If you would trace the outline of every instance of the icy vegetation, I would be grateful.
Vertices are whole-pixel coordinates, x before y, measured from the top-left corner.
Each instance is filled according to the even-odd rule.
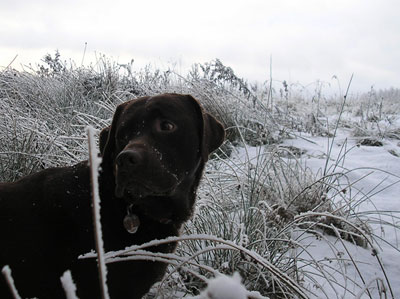
[[[66,297],[68,299],[75,299],[79,298],[76,296],[76,286],[74,282],[70,271],[68,269],[61,277],[60,279],[63,287],[65,291]]]
[[[131,98],[168,92],[189,93],[199,100],[205,108],[223,122],[226,128],[227,140],[219,150],[212,154],[199,189],[195,215],[184,228],[176,254],[155,255],[145,250],[151,244],[173,240],[161,240],[113,253],[105,253],[105,263],[126,259],[148,259],[164,261],[170,265],[164,278],[152,288],[148,298],[326,298],[400,298],[400,242],[399,238],[400,220],[400,89],[378,91],[373,89],[359,95],[351,94],[351,80],[342,83],[335,77],[330,84],[318,81],[303,87],[297,83],[269,80],[262,84],[251,84],[236,76],[233,70],[218,60],[196,65],[186,74],[180,74],[173,69],[162,70],[149,67],[136,71],[134,63],[120,64],[103,57],[91,67],[78,67],[66,62],[57,54],[45,56],[41,64],[21,72],[10,68],[0,71],[0,181],[12,181],[30,173],[52,166],[69,165],[89,158],[85,130],[88,125],[100,129],[110,124],[116,105]]]
[[[19,296],[18,291],[15,287],[14,280],[12,276],[12,272],[9,266],[8,267],[7,265],[2,268],[2,273],[8,285],[10,290],[10,294],[12,294],[13,298],[17,299],[21,299],[20,294]]]
[[[107,270],[104,257],[104,243],[103,243],[100,208],[101,203],[99,191],[99,185],[98,180],[99,168],[102,160],[99,156],[99,151],[96,146],[94,135],[94,128],[89,125],[86,129],[88,140],[89,154],[89,158],[90,174],[92,190],[91,191],[92,197],[93,219],[95,231],[95,238],[97,257],[100,284],[102,299],[110,299],[107,285]]]

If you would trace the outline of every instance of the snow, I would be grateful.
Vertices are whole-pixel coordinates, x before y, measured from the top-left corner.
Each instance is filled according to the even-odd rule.
[[[241,276],[237,273],[233,273],[235,274],[231,277],[224,275],[220,275],[213,279],[209,281],[206,289],[198,296],[192,299],[247,299],[247,291],[241,282]]]
[[[400,159],[389,152],[390,150],[399,152],[399,146],[396,141],[388,140],[383,140],[383,147],[358,145],[359,138],[352,137],[349,130],[339,128],[337,136],[334,140],[321,137],[303,136],[311,142],[301,138],[286,140],[283,144],[306,150],[304,158],[307,166],[312,169],[314,173],[321,173],[325,166],[327,152],[333,142],[331,155],[327,165],[332,171],[334,166],[342,157],[342,161],[335,171],[347,173],[344,184],[352,184],[353,199],[361,201],[357,211],[373,217],[377,210],[383,211],[400,211]],[[362,248],[345,241],[339,242],[336,238],[328,236],[324,239],[306,238],[313,241],[306,244],[311,255],[317,260],[331,260],[330,265],[335,270],[343,265],[337,262],[329,244],[334,244],[343,254],[342,258],[355,258],[358,269],[350,261],[343,270],[348,277],[352,277],[354,281],[343,281],[343,276],[337,272],[331,271],[332,279],[346,286],[346,290],[330,284],[317,276],[313,277],[322,284],[323,289],[312,289],[316,294],[316,298],[355,298],[348,292],[351,291],[356,294],[356,298],[368,298],[365,288],[356,287],[356,283],[360,286],[369,285],[385,284],[388,278],[395,298],[400,298],[400,268],[399,239],[394,228],[387,226],[382,226],[380,222],[387,221],[392,224],[395,218],[390,212],[385,215],[379,214],[379,222],[371,224],[373,231],[383,239],[373,244],[372,248]],[[306,267],[306,271],[315,271],[310,267]],[[313,288],[313,283],[309,281],[309,287]],[[359,270],[362,275],[363,281],[357,271]],[[390,290],[385,293],[390,297]],[[346,154],[343,160],[343,154],[346,150]]]
[[[382,139],[383,146],[372,146],[360,145],[361,137],[353,137],[351,128],[339,128],[335,138],[321,137],[299,132],[295,138],[285,140],[280,146],[297,148],[304,153],[299,160],[319,178],[325,174],[340,173],[345,174],[339,180],[341,185],[346,188],[350,198],[356,203],[354,211],[363,217],[370,219],[369,223],[375,236],[371,244],[366,248],[361,247],[333,236],[324,235],[320,238],[312,234],[303,234],[299,242],[307,250],[299,251],[298,262],[298,268],[306,274],[303,284],[310,291],[309,298],[379,298],[383,296],[390,298],[400,298],[400,237],[397,230],[389,224],[399,224],[400,202],[400,157],[400,141],[391,139]],[[246,146],[245,148],[237,148],[239,159],[256,162],[258,156],[264,154],[267,148]],[[327,277],[321,276],[321,268]],[[310,259],[316,262],[310,264]],[[297,235],[292,235],[295,240]]]
[[[64,290],[66,294],[66,298],[69,299],[78,299],[78,297],[76,295],[76,286],[72,278],[71,273],[69,270],[65,272],[60,279]]]

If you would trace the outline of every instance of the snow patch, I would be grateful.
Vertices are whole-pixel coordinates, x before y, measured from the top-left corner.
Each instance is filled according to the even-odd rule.
[[[247,299],[247,291],[241,282],[241,278],[238,273],[234,273],[232,277],[224,275],[220,275],[217,277],[209,281],[207,288],[197,297],[194,298],[199,299]]]

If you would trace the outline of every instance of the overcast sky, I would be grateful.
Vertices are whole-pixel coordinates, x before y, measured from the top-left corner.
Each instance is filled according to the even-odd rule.
[[[214,0],[142,0],[138,1],[70,0],[1,0],[0,5],[0,70],[5,67],[18,55],[12,66],[16,68],[28,63],[37,64],[46,53],[54,53],[57,48],[64,59],[73,59],[79,66],[87,43],[85,64],[95,60],[96,53],[106,54],[122,64],[134,59],[137,67],[150,63],[163,68],[175,64],[182,72],[193,63],[209,61],[217,57],[226,65],[232,67],[239,77],[262,82],[269,78],[270,57],[272,57],[272,75],[276,81],[286,80],[291,83],[299,82],[304,85],[320,80],[332,83],[333,88],[338,88],[332,77],[337,76],[343,89],[354,72],[353,91],[368,91],[373,84],[376,89],[400,87],[400,0],[394,0]]]

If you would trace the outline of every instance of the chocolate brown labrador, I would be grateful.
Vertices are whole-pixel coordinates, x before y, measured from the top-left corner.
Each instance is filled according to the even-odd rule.
[[[164,94],[151,97],[144,97],[129,101],[118,106],[114,115],[111,126],[103,130],[100,136],[100,148],[102,159],[99,181],[101,202],[101,217],[105,251],[115,251],[126,247],[172,236],[177,236],[182,225],[192,214],[198,185],[209,154],[220,146],[224,139],[224,127],[213,117],[204,111],[196,100],[190,95]],[[22,297],[47,299],[65,298],[59,278],[68,268],[77,286],[77,294],[80,299],[100,297],[96,259],[77,259],[80,255],[90,252],[95,248],[92,220],[89,167],[86,161],[73,166],[47,169],[13,182],[0,184],[0,266],[9,265],[17,288]],[[141,298],[155,282],[161,279],[166,269],[166,263],[138,260],[108,264],[108,286],[111,299]],[[152,247],[148,250],[155,252],[172,253],[177,244],[171,243]],[[0,276],[0,298],[12,298],[4,278]]]

